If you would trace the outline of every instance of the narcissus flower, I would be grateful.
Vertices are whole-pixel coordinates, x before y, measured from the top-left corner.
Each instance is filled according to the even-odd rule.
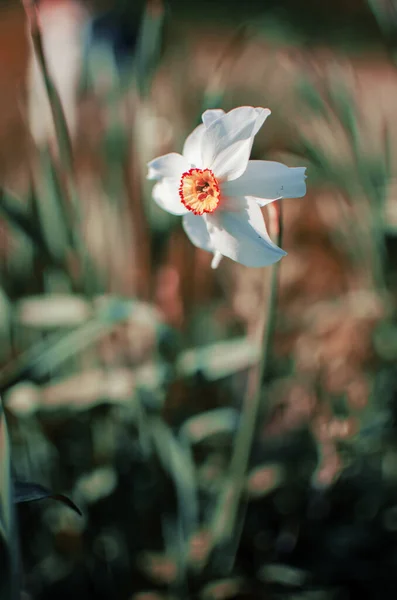
[[[214,254],[212,266],[216,267],[223,255],[248,267],[260,267],[272,264],[287,253],[273,243],[268,234],[260,207],[281,198],[302,197],[306,193],[305,168],[290,168],[280,163],[268,161],[249,160],[254,137],[270,113],[269,109],[248,107],[238,107],[227,113],[219,109],[205,111],[202,116],[202,123],[186,139],[182,154],[172,153],[156,158],[148,164],[148,179],[158,180],[153,189],[153,197],[157,204],[170,213],[183,216],[183,227],[191,242],[196,246]]]

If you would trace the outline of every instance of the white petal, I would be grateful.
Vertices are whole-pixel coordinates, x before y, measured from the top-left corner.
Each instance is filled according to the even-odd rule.
[[[172,178],[180,178],[184,172],[190,168],[186,159],[178,153],[170,153],[156,158],[148,163],[148,172],[147,179],[159,180],[165,177]]]
[[[222,185],[221,188],[221,201],[216,211],[238,212],[242,211],[248,207],[247,201],[247,197],[243,196],[227,196],[224,190]]]
[[[265,199],[269,201],[283,197],[286,198],[296,198],[304,196],[306,192],[305,175],[306,168],[302,167],[295,167],[291,168],[281,163],[270,161],[249,161],[246,170],[241,177],[232,181],[225,182],[222,186],[222,190],[226,195],[235,196],[252,196]],[[260,203],[263,206],[266,202]]]
[[[254,137],[270,113],[268,109],[248,107],[239,107],[214,120],[205,130],[202,140],[202,161],[205,166],[212,169],[216,177],[220,179],[236,179],[245,171],[249,158]]]
[[[216,178],[221,182],[234,179],[241,176],[246,169],[252,146],[252,139],[248,139],[244,141],[238,141],[224,149],[216,158],[211,166],[211,168]]]
[[[202,115],[202,120],[204,124],[207,128],[211,125],[211,123],[225,114],[224,110],[220,109],[210,109],[205,111]]]
[[[286,253],[272,242],[267,232],[263,216],[259,207],[253,198],[247,198],[248,209],[237,213],[219,211],[214,214],[205,216],[211,241],[215,249],[222,254],[248,267],[260,267],[269,265],[281,259]]]
[[[216,251],[215,251],[211,264],[211,268],[213,269],[217,269],[223,257],[223,256],[220,252]]]
[[[199,215],[195,215],[190,212],[184,215],[182,221],[184,230],[192,243],[197,247],[208,251],[212,251],[213,247],[208,232],[206,223],[203,217]]]
[[[186,208],[181,202],[179,194],[179,179],[165,178],[156,184],[153,189],[152,194],[153,198],[159,206],[171,214],[180,215],[184,214],[188,212]]]
[[[191,134],[186,138],[183,149],[183,155],[189,164],[202,169],[202,159],[201,157],[202,153],[201,148],[202,142],[202,138],[206,128],[202,123],[199,126],[195,128]]]

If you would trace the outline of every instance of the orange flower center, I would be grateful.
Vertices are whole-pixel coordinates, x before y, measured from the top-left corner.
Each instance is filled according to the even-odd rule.
[[[212,213],[217,208],[220,198],[220,191],[218,183],[211,170],[207,169],[204,170],[193,168],[183,174],[180,182],[179,193],[181,200],[185,207],[196,215],[201,215],[205,213]]]

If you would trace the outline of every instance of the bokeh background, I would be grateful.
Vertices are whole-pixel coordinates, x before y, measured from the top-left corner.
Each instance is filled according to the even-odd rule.
[[[0,4],[0,385],[3,403],[0,421],[0,518],[2,598],[15,597],[31,600],[61,598],[148,600],[186,598],[213,600],[240,598],[335,600],[390,598],[397,590],[397,318],[397,204],[396,200],[397,88],[397,3],[393,0],[290,0],[110,1],[44,0],[38,3],[40,26],[38,37],[32,5],[4,0]],[[230,548],[212,542],[220,496],[226,479],[248,375],[261,355],[255,338],[269,275],[267,269],[249,269],[225,259],[216,271],[210,270],[211,255],[192,247],[177,218],[163,212],[151,201],[151,183],[146,180],[146,162],[159,154],[180,150],[187,134],[198,124],[203,109],[219,107],[228,110],[238,105],[268,106],[273,113],[256,138],[252,158],[278,160],[290,166],[307,166],[308,193],[304,198],[283,200],[284,246],[289,255],[281,260],[273,342],[262,393],[262,406],[244,491],[246,507],[239,522],[234,564],[230,569]]]

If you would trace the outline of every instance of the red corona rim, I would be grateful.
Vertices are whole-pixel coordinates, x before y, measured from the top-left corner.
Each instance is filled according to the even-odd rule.
[[[218,182],[214,175],[210,169],[201,170],[201,169],[194,168],[182,174],[179,189],[179,194],[182,202],[187,209],[197,215],[201,215],[214,212],[218,205],[220,200],[220,191]]]

